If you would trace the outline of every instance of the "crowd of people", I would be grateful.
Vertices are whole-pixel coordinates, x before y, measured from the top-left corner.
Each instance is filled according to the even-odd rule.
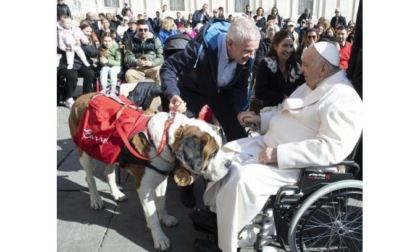
[[[172,18],[166,5],[151,18],[144,12],[135,17],[130,7],[126,3],[120,15],[98,13],[99,20],[94,20],[94,13],[88,12],[85,19],[78,23],[72,22],[70,10],[63,7],[63,0],[59,0],[57,7],[58,52],[63,54],[57,72],[67,80],[65,105],[71,108],[78,75],[83,77],[83,93],[92,92],[96,73],[100,73],[101,93],[115,94],[118,77],[135,83],[144,78],[150,78],[161,87],[169,107],[174,108],[190,117],[197,117],[203,105],[209,104],[224,131],[229,142],[223,150],[236,161],[230,173],[205,193],[205,201],[216,212],[222,212],[217,215],[219,248],[225,251],[236,251],[236,240],[238,231],[255,216],[266,198],[261,195],[274,194],[279,186],[292,183],[296,180],[296,170],[281,170],[286,168],[328,164],[342,160],[350,153],[361,134],[361,101],[345,74],[350,56],[356,27],[353,21],[347,22],[338,8],[330,21],[324,17],[313,20],[310,9],[305,9],[296,22],[292,18],[285,19],[279,15],[277,7],[272,7],[267,17],[263,8],[259,6],[254,13],[247,4],[242,16],[235,17],[225,14],[222,6],[208,14],[208,3],[186,17],[179,12]],[[200,49],[209,23],[230,22],[227,34],[219,34],[214,46]],[[186,48],[174,56],[164,57],[165,42],[172,36],[188,36]],[[188,207],[196,207],[192,184],[181,189],[181,202]],[[257,139],[250,139],[244,129],[252,124],[260,126],[265,135]],[[250,88],[255,100],[261,101],[261,108],[252,112],[248,109]],[[252,208],[247,207],[247,197],[255,199],[259,202]],[[235,158],[248,151],[250,160],[245,161]],[[255,166],[262,171],[255,174]],[[255,185],[262,190],[254,191]],[[65,38],[73,35],[73,39]],[[249,180],[258,177],[262,179]]]

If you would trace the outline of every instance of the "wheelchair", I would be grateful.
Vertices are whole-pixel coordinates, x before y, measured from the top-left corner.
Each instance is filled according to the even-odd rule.
[[[271,195],[263,208],[250,225],[245,226],[239,234],[238,240],[245,229],[256,229],[255,243],[250,247],[241,247],[247,251],[251,250],[259,252],[268,250],[267,247],[274,251],[344,251],[353,252],[362,251],[363,245],[363,188],[362,181],[356,179],[361,167],[354,161],[357,145],[351,155],[341,163],[329,166],[308,167],[301,170],[300,176],[297,185],[280,187],[276,195]],[[274,220],[275,233],[268,234],[267,229],[267,223]],[[330,172],[332,167],[337,167],[338,171]]]

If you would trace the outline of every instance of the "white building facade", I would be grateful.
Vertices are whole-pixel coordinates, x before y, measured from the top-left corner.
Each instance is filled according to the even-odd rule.
[[[322,16],[329,20],[334,16],[335,9],[339,7],[342,16],[346,17],[347,22],[351,20],[355,21],[359,4],[359,0],[66,0],[65,2],[70,8],[74,19],[78,21],[84,19],[87,12],[92,12],[96,14],[103,13],[107,13],[120,14],[125,2],[130,6],[135,15],[146,12],[149,17],[154,18],[156,11],[161,11],[163,5],[167,5],[169,10],[169,15],[176,18],[176,12],[179,12],[186,17],[191,13],[201,8],[203,4],[207,3],[209,7],[208,11],[210,16],[212,15],[212,10],[220,7],[224,7],[224,14],[226,18],[231,14],[234,16],[241,16],[244,11],[247,4],[249,4],[254,15],[257,7],[263,7],[265,16],[271,13],[271,7],[277,7],[280,16],[284,18],[291,18],[296,21],[305,8],[310,9],[314,20]]]

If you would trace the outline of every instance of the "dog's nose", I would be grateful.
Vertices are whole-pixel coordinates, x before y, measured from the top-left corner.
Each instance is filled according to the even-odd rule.
[[[228,168],[231,166],[232,162],[231,160],[227,160],[225,163],[225,167]]]

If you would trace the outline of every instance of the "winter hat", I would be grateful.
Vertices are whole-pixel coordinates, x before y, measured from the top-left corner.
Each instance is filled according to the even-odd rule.
[[[132,23],[136,23],[137,21],[136,17],[131,17],[129,20],[128,24]]]
[[[339,66],[340,56],[339,57],[339,52],[336,45],[332,43],[323,41],[313,44],[318,53],[331,64],[335,66]]]

